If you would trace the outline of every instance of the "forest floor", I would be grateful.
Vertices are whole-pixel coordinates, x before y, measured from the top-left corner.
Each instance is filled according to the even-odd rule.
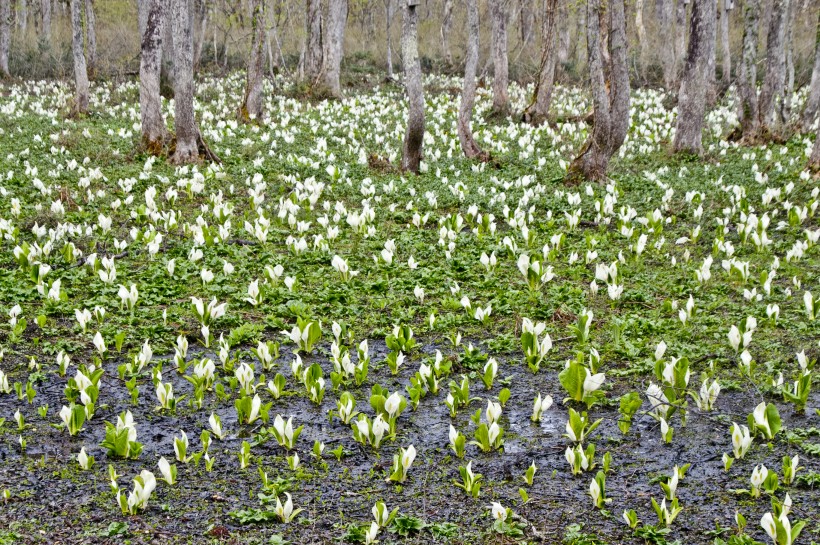
[[[731,544],[771,543],[760,522],[765,513],[787,511],[792,526],[806,522],[796,544],[820,543],[820,399],[814,365],[820,350],[820,271],[817,179],[803,170],[810,139],[797,137],[785,144],[747,148],[719,140],[735,123],[731,96],[709,115],[704,157],[674,157],[666,152],[675,120],[664,93],[642,90],[633,94],[631,133],[606,185],[563,186],[561,174],[588,131],[582,120],[530,128],[510,119],[485,123],[490,91],[481,87],[473,127],[493,161],[480,165],[463,159],[455,132],[458,79],[429,79],[424,171],[418,177],[397,172],[406,109],[398,86],[351,90],[346,101],[310,103],[268,92],[266,124],[241,126],[234,119],[243,77],[201,80],[197,103],[204,136],[224,163],[178,169],[136,151],[139,116],[136,84],[95,86],[89,117],[65,119],[71,88],[56,82],[27,82],[8,86],[0,97],[0,462],[0,543],[365,543],[377,501],[398,512],[375,536],[382,543]],[[356,439],[356,420],[390,419],[380,393],[403,402],[380,448]],[[110,430],[130,411],[142,453],[125,459],[103,445]],[[148,501],[123,514],[116,494],[127,498],[140,471],[151,470],[159,483]],[[562,119],[580,119],[590,99],[575,89],[558,89],[554,109]],[[273,430],[277,414],[304,428],[290,451],[279,444]],[[313,346],[298,346],[282,332],[314,322],[321,332]],[[574,476],[566,453],[578,445],[595,448],[591,464]],[[579,442],[566,427],[571,412],[601,423]],[[468,463],[483,478],[477,498],[455,486]],[[393,479],[395,456],[412,445],[417,453],[403,483]],[[59,412],[86,405],[90,415],[71,436]],[[732,424],[750,427],[749,450],[733,453]],[[200,317],[191,298],[228,305],[212,319]],[[661,520],[652,505],[665,499],[683,508],[672,521]],[[344,391],[361,413],[344,425],[338,413]],[[260,415],[241,419],[237,407],[259,395]],[[274,508],[289,497],[299,514],[283,523]],[[503,429],[501,441],[482,449],[481,429]],[[161,481],[160,457],[176,466],[176,484]],[[605,480],[604,502],[594,506],[589,483]],[[448,394],[458,397],[465,378],[470,387],[463,406],[447,407]],[[538,395],[554,400],[534,422],[533,403]],[[522,109],[527,90],[512,87],[513,109]],[[451,428],[467,439],[463,454],[452,447]],[[756,493],[750,480],[765,467],[769,477]],[[711,408],[700,387],[721,385]],[[762,402],[770,420],[761,427],[752,413]],[[189,441],[186,457],[174,452],[183,430]],[[168,385],[174,394],[164,407],[156,389]],[[335,255],[358,274],[343,279]],[[95,460],[87,470],[77,461],[81,449]],[[217,439],[210,416],[218,415],[225,437]],[[670,495],[668,487],[677,468],[686,472]],[[295,96],[293,84],[280,80],[277,92]],[[76,316],[85,309],[92,313],[84,328]],[[534,324],[536,345],[527,345],[529,323]],[[631,528],[622,515],[633,510],[638,521]],[[197,389],[200,371],[211,380]],[[788,475],[795,454],[800,470]]]

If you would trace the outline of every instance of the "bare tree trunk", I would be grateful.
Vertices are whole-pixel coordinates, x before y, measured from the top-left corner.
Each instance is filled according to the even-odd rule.
[[[507,37],[507,0],[490,0],[490,9],[492,21],[492,30],[491,45],[494,71],[493,88],[493,112],[505,116],[509,109],[509,100],[508,89],[509,83]]]
[[[687,7],[690,0],[677,0],[675,26],[674,60],[675,66],[674,70],[675,76],[675,83],[672,87],[676,87],[681,71],[681,67],[686,51],[686,23]]]
[[[673,149],[676,152],[702,153],[702,133],[709,81],[710,61],[715,55],[715,29],[717,5],[716,0],[694,0],[692,14],[687,56],[678,97],[678,114]]]
[[[387,78],[392,80],[393,78],[392,29],[391,31],[392,24],[392,20],[394,16],[394,4],[393,0],[384,0],[386,21],[386,38],[387,60]]]
[[[170,99],[174,96],[175,79],[174,74],[174,37],[172,27],[172,8],[170,2],[173,0],[165,0],[166,6],[163,10],[166,20],[162,28],[164,33],[161,42],[163,46],[161,50],[160,79],[160,90],[163,96]]]
[[[344,52],[344,39],[348,13],[348,0],[328,0],[327,46],[324,70],[324,85],[331,95],[336,98],[342,98],[342,93],[340,79],[341,64]]]
[[[425,128],[424,100],[422,74],[418,50],[418,36],[417,29],[418,21],[417,6],[404,5],[403,14],[403,20],[401,46],[405,77],[405,85],[408,96],[408,120],[403,149],[402,162],[402,170],[418,173],[422,156],[423,139]]]
[[[487,156],[477,144],[472,133],[471,122],[476,90],[476,75],[479,51],[479,18],[477,0],[466,0],[467,14],[467,43],[464,81],[457,125],[458,133],[462,149],[468,159],[478,158],[487,161]]]
[[[667,42],[667,46],[662,46],[660,51],[663,74],[664,85],[667,90],[673,90],[677,77],[676,72],[676,55],[674,47],[669,47]],[[669,37],[673,35],[674,25],[675,20],[673,14],[674,0],[659,0],[661,13],[660,24],[661,37]]]
[[[41,0],[42,33],[42,39],[49,47],[51,43],[52,19],[52,9],[51,0]]]
[[[801,117],[800,123],[803,131],[808,132],[815,123],[820,105],[820,12],[818,12],[818,20],[816,30],[814,63],[808,95]]]
[[[169,136],[162,113],[162,106],[160,90],[161,51],[163,47],[164,28],[167,24],[167,16],[165,4],[165,0],[140,0],[141,17],[145,20],[141,43],[140,70],[140,99],[141,131],[142,145],[152,154],[157,155],[161,153]]]
[[[176,142],[174,153],[170,160],[175,164],[183,164],[197,161],[199,157],[198,148],[198,140],[199,134],[194,113],[194,100],[195,88],[193,76],[193,40],[191,0],[171,0],[171,22],[173,42],[175,117],[174,121]]]
[[[611,158],[623,144],[629,127],[630,92],[627,59],[628,52],[624,0],[608,0],[609,13],[605,12],[600,0],[588,0],[586,14],[588,59],[593,105],[593,126],[591,134],[567,170],[566,183],[577,183],[583,180],[603,181]],[[605,67],[602,35],[600,31],[602,17],[609,17],[608,34],[609,62]]]
[[[731,57],[729,27],[730,15],[734,7],[734,0],[722,0],[722,9],[720,13],[721,47],[722,45],[722,73],[721,82],[724,88],[728,88],[731,82]]]
[[[306,15],[306,27],[307,33],[304,68],[305,77],[309,84],[313,84],[317,81],[321,73],[323,65],[324,49],[322,31],[322,0],[307,0]]]
[[[453,0],[444,0],[442,24],[440,30],[441,41],[445,60],[448,66],[451,66],[453,62],[449,39],[452,27]]]
[[[18,26],[24,34],[27,29],[28,15],[28,5],[27,0],[20,0],[19,7]]]
[[[779,114],[784,126],[790,125],[792,100],[794,89],[795,66],[794,63],[794,35],[795,17],[797,9],[796,0],[791,0],[789,7],[787,20],[786,45],[786,74],[785,78],[783,98],[779,105]]]
[[[529,45],[532,38],[535,17],[532,9],[531,8],[531,0],[520,0],[521,6],[519,14],[519,21],[520,37],[522,45]]]
[[[263,45],[265,33],[265,0],[253,0],[252,29],[252,37],[251,46],[247,68],[245,93],[242,106],[240,107],[239,116],[240,120],[247,123],[253,120],[261,121],[263,112],[263,101],[262,97],[263,85]]]
[[[10,76],[9,69],[9,56],[11,32],[10,24],[11,16],[11,9],[10,0],[0,0],[0,76],[5,77]]]
[[[781,104],[785,97],[786,79],[786,47],[787,29],[789,18],[790,0],[773,0],[771,17],[767,40],[766,72],[760,95],[760,129],[764,138],[782,139],[785,128],[785,120],[780,117],[781,109]]]
[[[643,16],[644,0],[635,0],[635,26],[637,31],[639,50],[639,64],[643,65],[647,57],[646,52],[647,45],[646,36],[646,30],[643,21]]]
[[[809,168],[816,171],[820,170],[820,128],[818,128],[809,162],[808,164]]]
[[[195,73],[199,71],[202,53],[207,34],[208,14],[208,9],[205,0],[196,0],[195,4],[196,22],[196,30],[194,36],[194,69]]]
[[[749,143],[757,141],[759,130],[759,108],[757,86],[757,59],[760,13],[760,0],[745,0],[743,8],[744,27],[742,56],[739,69],[738,88],[740,101],[738,114],[742,139]]]
[[[138,31],[138,33],[140,40],[141,45],[147,26],[147,22],[150,9],[150,0],[137,0]]]
[[[93,3],[93,0],[85,0],[84,4],[85,12],[86,34],[86,43],[87,65],[89,76],[93,78],[96,71],[97,55],[96,24],[96,20]]]
[[[543,4],[542,27],[542,48],[539,74],[532,100],[523,115],[523,121],[534,124],[540,124],[547,120],[549,112],[554,81],[555,67],[555,25],[557,0],[544,0]]]
[[[571,43],[571,25],[568,23],[570,19],[566,0],[563,0],[558,3],[558,11],[557,15],[560,20],[564,22],[558,30],[558,35],[557,64],[564,65],[569,61],[569,54]]]
[[[586,34],[586,5],[584,4],[577,9],[576,26],[576,38],[573,45],[576,68],[578,71],[588,57],[586,48],[582,46],[586,41],[584,38]]]
[[[83,41],[82,0],[71,0],[71,18],[73,59],[76,91],[74,109],[74,114],[78,115],[87,113],[89,102],[89,85]]]

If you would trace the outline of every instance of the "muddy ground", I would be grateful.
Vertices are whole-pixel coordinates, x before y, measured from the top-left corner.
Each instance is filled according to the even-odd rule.
[[[328,348],[325,342],[316,354],[303,359],[307,365],[316,360],[323,366],[329,390],[320,407],[308,401],[289,369],[290,349],[284,345],[277,367],[286,377],[290,394],[274,402],[270,415],[293,416],[295,425],[306,425],[297,445],[304,469],[298,473],[286,468],[285,451],[272,441],[252,449],[251,466],[240,471],[237,455],[242,440],[249,440],[259,426],[237,426],[233,400],[219,402],[209,393],[201,410],[192,411],[184,400],[174,416],[159,413],[149,374],[141,379],[139,404],[135,407],[116,371],[117,362],[108,362],[95,418],[74,438],[56,425],[66,380],[51,370],[35,387],[38,393],[32,405],[13,394],[0,395],[0,418],[7,418],[0,430],[0,490],[9,489],[11,496],[0,508],[0,543],[277,543],[276,534],[293,544],[341,542],[350,525],[369,524],[373,502],[380,500],[433,526],[404,538],[383,530],[380,543],[511,543],[517,540],[494,533],[487,507],[493,500],[513,509],[522,519],[524,534],[518,541],[560,543],[571,524],[583,524],[582,532],[596,535],[600,541],[566,541],[572,543],[643,543],[620,518],[624,509],[636,509],[641,522],[657,524],[649,499],[664,497],[656,479],[671,472],[673,465],[692,464],[677,493],[683,509],[665,539],[686,544],[713,543],[717,529],[733,527],[736,509],[749,519],[748,532],[761,541],[769,541],[757,522],[770,507],[769,497],[753,499],[730,490],[748,488],[752,468],[760,462],[780,473],[782,456],[801,454],[803,471],[820,472],[820,456],[808,454],[805,446],[820,442],[820,419],[811,408],[802,416],[776,398],[785,429],[770,447],[757,440],[744,460],[736,460],[729,473],[723,470],[722,452],[731,452],[730,421],[742,422],[762,397],[757,391],[723,390],[713,413],[700,413],[691,402],[685,428],[675,415],[673,444],[662,443],[657,421],[639,414],[626,437],[617,429],[617,398],[631,389],[643,392],[650,377],[631,377],[608,381],[607,405],[592,408],[591,415],[604,421],[592,437],[599,457],[609,450],[614,462],[607,478],[608,496],[614,499],[606,511],[595,510],[587,492],[592,472],[573,478],[564,457],[566,410],[556,368],[533,375],[516,355],[491,353],[500,359],[499,377],[488,393],[476,375],[471,381],[471,395],[482,398],[452,420],[444,403],[447,379],[437,397],[424,398],[415,412],[409,406],[399,420],[397,439],[376,452],[355,442],[350,427],[327,418],[339,394],[330,391]],[[107,469],[111,462],[121,476],[119,486],[130,491],[132,477],[145,468],[159,474],[156,464],[161,455],[173,461],[173,436],[185,429],[194,452],[200,449],[199,436],[212,410],[218,413],[229,436],[223,441],[213,440],[209,454],[217,459],[213,470],[177,462],[179,483],[172,487],[160,482],[147,510],[138,516],[122,516],[110,488]],[[504,452],[483,453],[469,445],[465,461],[455,458],[447,445],[450,422],[472,440],[471,415],[506,386],[513,392],[503,411]],[[280,478],[303,513],[289,525],[273,522],[242,524],[229,513],[245,508],[265,509],[257,496],[262,490],[258,468],[263,468],[272,481]],[[364,386],[352,389],[359,409],[373,415],[367,400],[373,382],[402,392],[420,363],[438,348],[453,354],[448,346],[424,343],[394,378],[381,362],[387,352],[383,342],[371,340],[372,369]],[[144,451],[137,461],[109,460],[100,445],[104,437],[104,421],[114,421],[120,412],[131,409]],[[820,491],[805,484],[786,487],[794,502],[791,519],[809,521],[798,543],[820,541]],[[396,448],[413,444],[419,453],[404,486],[385,482]],[[468,459],[485,478],[479,499],[473,499],[451,483]],[[532,402],[537,391],[556,400],[539,425],[530,421]],[[176,395],[191,394],[191,385],[166,364],[162,379],[173,382]],[[8,356],[2,367],[11,373],[11,381],[27,379],[26,362]],[[19,407],[30,427],[23,432],[29,446],[22,454],[13,415]],[[82,446],[97,459],[91,471],[81,471],[74,458]],[[324,467],[309,454],[315,439],[325,442]],[[784,431],[807,430],[804,445],[790,444]],[[533,460],[538,468],[532,487],[525,486],[522,476]],[[339,462],[329,451],[342,444],[346,455]],[[39,417],[37,407],[48,404],[47,419]],[[470,372],[455,363],[453,377]],[[519,487],[526,488],[530,501],[522,503]],[[693,368],[693,384],[701,369],[704,363]],[[820,405],[816,392],[808,407]],[[273,398],[266,392],[260,392],[265,403]],[[608,362],[603,371],[619,368]]]

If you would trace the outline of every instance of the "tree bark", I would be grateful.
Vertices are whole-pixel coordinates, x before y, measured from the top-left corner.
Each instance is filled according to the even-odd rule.
[[[253,0],[252,27],[252,40],[246,74],[246,87],[243,102],[239,112],[239,117],[242,122],[261,121],[263,113],[263,45],[265,33],[265,0]]]
[[[675,78],[674,83],[671,88],[676,88],[681,71],[681,67],[686,51],[686,23],[687,7],[690,0],[677,0],[675,19],[675,32],[674,55],[674,70]]]
[[[543,4],[542,27],[542,47],[539,74],[532,100],[523,115],[523,121],[534,124],[540,124],[547,120],[549,111],[554,82],[555,66],[555,23],[558,0],[544,0]]]
[[[509,112],[509,96],[508,92],[509,78],[507,32],[507,5],[507,0],[490,0],[490,9],[492,21],[491,44],[494,71],[493,88],[493,113],[505,115]]]
[[[386,55],[387,59],[387,78],[391,80],[393,79],[393,64],[392,41],[392,20],[394,16],[394,0],[384,0],[386,21],[386,47],[387,51]]]
[[[588,0],[586,13],[588,62],[593,103],[593,129],[577,156],[569,166],[566,179],[567,183],[577,183],[583,180],[603,181],[611,158],[623,144],[629,127],[630,92],[627,59],[627,48],[624,0],[608,0],[609,13],[605,12],[600,0]],[[609,18],[608,37],[609,60],[606,64],[600,30],[603,16]]]
[[[767,37],[766,72],[761,90],[759,103],[760,127],[761,135],[767,139],[780,139],[784,137],[786,120],[781,118],[782,104],[785,97],[786,83],[786,49],[787,27],[789,18],[790,0],[773,0],[771,20]]]
[[[739,69],[738,88],[740,101],[738,114],[742,139],[749,143],[756,141],[759,133],[759,107],[757,87],[757,57],[759,33],[760,9],[760,0],[745,0],[743,8],[744,29],[741,61]]]
[[[196,19],[196,30],[194,36],[194,69],[195,73],[199,71],[202,53],[207,34],[208,14],[208,9],[205,0],[196,0],[195,7]]]
[[[175,117],[174,121],[175,131],[175,150],[171,160],[173,164],[183,164],[197,161],[199,157],[198,149],[199,131],[196,123],[194,111],[194,99],[195,89],[193,75],[193,40],[191,0],[171,0],[171,23],[173,39],[174,89]]]
[[[160,75],[160,89],[162,96],[169,99],[174,97],[174,39],[172,25],[172,11],[171,0],[165,0],[166,4],[163,10],[166,20],[162,28],[163,30],[161,54]]]
[[[20,0],[19,5],[18,27],[25,33],[27,29],[28,15],[28,4],[27,0]]]
[[[569,60],[571,41],[571,25],[568,23],[570,19],[570,15],[568,11],[568,2],[563,0],[558,3],[558,10],[557,15],[560,20],[566,22],[559,27],[557,39],[558,43],[557,56],[557,65],[565,65]]]
[[[408,119],[402,154],[402,170],[418,174],[422,155],[423,139],[425,128],[425,118],[422,74],[418,50],[418,35],[417,31],[418,21],[417,6],[404,6],[403,13],[403,20],[401,46],[405,77],[405,85],[408,97]]]
[[[451,33],[452,25],[453,0],[444,0],[442,23],[440,30],[441,42],[445,61],[448,66],[452,66],[453,61],[449,38]]]
[[[51,0],[41,0],[42,33],[42,38],[46,45],[50,46],[51,42],[52,22],[52,9]]]
[[[811,169],[816,171],[820,170],[820,128],[818,128],[808,166]]]
[[[322,31],[322,0],[307,0],[306,11],[306,30],[307,32],[304,68],[306,81],[311,85],[317,82],[322,70],[323,65],[324,49]]]
[[[5,77],[10,76],[9,69],[9,56],[11,32],[10,24],[11,16],[11,9],[10,0],[0,0],[0,76]]]
[[[162,100],[160,90],[160,65],[162,55],[164,28],[167,24],[167,16],[165,4],[165,0],[141,0],[141,16],[145,20],[141,43],[140,68],[140,96],[141,136],[143,145],[149,153],[156,155],[160,154],[169,138],[168,132],[162,112]]]
[[[324,71],[324,84],[330,95],[336,98],[342,98],[342,93],[340,79],[341,64],[344,52],[344,39],[348,13],[348,0],[328,0],[327,46]]]
[[[709,81],[710,60],[715,58],[715,29],[717,5],[716,0],[694,0],[692,14],[687,55],[678,98],[678,113],[673,148],[674,152],[702,153],[702,133]]]
[[[665,88],[670,91],[674,88],[676,80],[676,55],[674,45],[671,47],[665,46],[660,49],[661,62],[663,73],[663,79]],[[675,21],[673,12],[674,4],[674,0],[659,0],[661,13],[660,22],[660,28],[661,36],[668,37],[673,35]]]
[[[724,88],[728,88],[731,83],[731,61],[730,38],[729,30],[730,14],[734,7],[734,0],[722,0],[722,9],[720,13],[720,25],[722,53],[722,73],[721,82]]]
[[[639,49],[639,65],[643,65],[647,57],[646,52],[647,45],[646,36],[646,30],[643,21],[643,16],[644,0],[635,0],[635,25],[637,33]]]
[[[791,114],[791,101],[794,90],[795,67],[794,62],[794,34],[795,18],[797,7],[797,0],[790,0],[787,18],[785,56],[786,60],[784,89],[783,98],[779,103],[779,112],[780,118],[784,127],[790,124]]]
[[[816,30],[814,63],[808,95],[801,117],[800,123],[803,131],[810,131],[816,120],[818,112],[820,109],[820,12],[818,12],[818,20]]]
[[[522,45],[527,45],[531,42],[535,18],[534,13],[530,8],[531,4],[531,0],[520,0],[519,22],[520,38]]]
[[[87,113],[89,102],[89,85],[83,39],[83,23],[82,18],[83,0],[71,0],[71,14],[72,46],[75,81],[75,95],[74,114],[78,115]]]
[[[96,24],[96,20],[93,3],[93,0],[85,0],[84,4],[85,12],[86,34],[86,42],[87,68],[89,76],[93,78],[96,72],[97,54]]]
[[[466,157],[470,159],[477,158],[484,160],[488,159],[487,154],[481,150],[474,138],[471,127],[471,122],[476,90],[476,75],[479,51],[479,18],[477,0],[466,0],[467,14],[467,43],[464,81],[457,125],[458,133],[462,149]]]

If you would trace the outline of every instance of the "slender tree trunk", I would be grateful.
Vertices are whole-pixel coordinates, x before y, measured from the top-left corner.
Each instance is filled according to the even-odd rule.
[[[96,21],[93,3],[93,0],[85,0],[84,4],[85,12],[86,34],[86,43],[87,65],[89,76],[93,78],[96,72],[97,56]]]
[[[623,144],[629,127],[630,92],[627,59],[627,44],[624,0],[608,0],[608,14],[599,0],[588,0],[586,14],[588,59],[593,105],[593,129],[577,156],[569,166],[566,179],[568,183],[576,183],[582,180],[604,181],[611,158]],[[609,62],[607,67],[604,61],[603,41],[600,31],[603,16],[609,18],[608,31]]]
[[[675,152],[702,153],[702,133],[710,74],[710,58],[713,59],[715,54],[715,29],[717,5],[716,0],[694,0],[687,55],[678,98],[678,114],[673,148]]]
[[[322,21],[322,0],[307,0],[306,15],[306,26],[307,34],[305,54],[304,70],[306,80],[311,84],[316,83],[322,71],[324,53]]]
[[[509,98],[508,89],[509,83],[507,37],[507,5],[507,0],[490,0],[490,9],[492,21],[492,32],[491,45],[494,71],[493,88],[493,112],[504,115],[509,111]]]
[[[520,37],[522,45],[529,45],[532,38],[535,17],[533,11],[531,8],[531,0],[520,0],[521,8],[519,14],[519,23]]]
[[[324,85],[332,96],[336,98],[342,98],[342,93],[340,79],[341,64],[344,52],[344,39],[348,13],[348,0],[328,0],[328,18],[327,33],[328,39],[324,71]]]
[[[405,5],[403,9],[403,20],[401,46],[405,77],[405,85],[408,96],[408,120],[403,149],[402,162],[402,170],[418,173],[422,156],[423,139],[425,128],[424,100],[422,74],[418,50],[418,35],[417,30],[418,20],[417,7]]]
[[[564,65],[568,62],[571,42],[571,25],[569,24],[570,16],[568,10],[567,0],[563,0],[558,3],[558,10],[557,15],[559,19],[565,23],[558,28],[558,37],[557,64]]]
[[[140,98],[141,134],[143,146],[152,154],[157,155],[161,153],[169,137],[162,111],[162,100],[160,90],[160,76],[164,29],[167,24],[167,16],[165,4],[165,0],[141,0],[141,16],[145,21],[141,44],[140,67]]]
[[[820,12],[818,12],[818,20],[816,30],[814,63],[808,95],[801,117],[800,123],[803,131],[810,131],[816,120],[818,112],[820,109]]]
[[[744,0],[743,10],[744,28],[741,63],[739,68],[738,87],[740,101],[738,114],[742,138],[746,143],[751,143],[757,140],[759,131],[759,107],[757,87],[757,59],[760,13],[760,0]]]
[[[138,33],[140,40],[140,44],[142,44],[142,40],[145,34],[147,26],[147,22],[150,9],[150,0],[138,0],[137,3],[138,29]]]
[[[690,0],[677,0],[676,8],[675,21],[674,66],[675,82],[672,88],[677,87],[681,71],[681,67],[686,51],[686,23],[687,7]]]
[[[441,42],[445,61],[448,66],[452,66],[453,62],[449,39],[452,27],[453,4],[453,0],[444,0],[442,24],[440,30]]]
[[[28,5],[27,0],[20,0],[19,7],[18,26],[24,34],[27,29],[28,15]]]
[[[265,0],[253,0],[252,29],[252,40],[246,74],[246,88],[242,106],[240,107],[239,116],[240,120],[247,123],[253,120],[258,122],[262,120],[263,108],[263,45],[265,33]]]
[[[51,0],[41,0],[42,35],[42,39],[45,43],[45,44],[50,46],[51,42],[52,20],[52,9]]]
[[[721,82],[724,88],[728,88],[731,83],[731,61],[730,38],[729,30],[730,26],[730,14],[734,7],[734,0],[722,0],[722,9],[720,13],[721,47],[722,45],[722,73]]]
[[[166,6],[162,12],[165,14],[166,20],[162,28],[164,33],[162,40],[160,72],[160,89],[163,96],[169,99],[174,97],[175,90],[174,61],[174,37],[172,27],[172,9],[171,4],[172,0],[165,0]]]
[[[771,17],[767,40],[766,72],[760,95],[760,129],[764,138],[769,139],[781,139],[785,131],[785,120],[781,119],[781,104],[785,97],[786,83],[786,42],[788,30],[790,0],[773,0]]]
[[[458,133],[462,149],[468,159],[478,158],[485,161],[488,157],[478,145],[474,138],[471,127],[471,122],[476,90],[476,75],[479,51],[479,18],[477,0],[466,0],[467,14],[467,43],[464,81],[457,125]]]
[[[820,170],[820,127],[819,127],[816,135],[815,140],[810,158],[808,163],[809,168],[816,171]]]
[[[10,76],[9,69],[9,56],[11,32],[10,22],[11,18],[11,9],[10,0],[0,0],[0,77],[6,77]]]
[[[576,68],[579,71],[588,56],[587,53],[587,49],[583,46],[586,41],[584,38],[586,34],[586,6],[585,3],[577,8],[576,25],[576,38],[573,45]]]
[[[647,57],[646,50],[647,46],[645,26],[643,22],[643,18],[644,0],[635,0],[635,26],[637,31],[639,50],[639,64],[643,65]]]
[[[795,17],[797,9],[797,0],[790,0],[787,20],[786,45],[786,72],[783,97],[779,104],[779,112],[780,118],[784,127],[790,125],[791,114],[792,98],[794,91],[794,79],[795,75],[794,54],[794,35]]]
[[[391,30],[394,13],[394,4],[393,0],[384,0],[385,5],[386,27],[386,38],[387,60],[387,78],[392,80],[393,76],[392,30]]]
[[[196,22],[196,30],[194,36],[194,69],[195,73],[199,71],[202,53],[207,34],[208,14],[206,0],[196,0],[195,4]]]
[[[674,47],[669,47],[667,42],[666,46],[660,48],[661,63],[663,72],[663,77],[664,85],[667,90],[673,90],[676,80],[676,55]],[[674,0],[659,0],[661,13],[660,24],[660,28],[661,36],[668,37],[673,35],[675,18],[673,14]]]
[[[534,93],[531,102],[523,114],[523,121],[534,124],[540,124],[547,120],[550,106],[554,82],[555,66],[555,32],[556,8],[559,0],[543,0],[542,29],[542,47],[539,74]]]
[[[89,102],[89,83],[86,64],[86,60],[84,52],[82,10],[83,9],[82,0],[71,0],[71,18],[73,59],[76,91],[74,109],[74,113],[78,115],[87,113]]]
[[[199,135],[194,112],[194,100],[195,88],[193,76],[193,41],[191,0],[171,0],[171,21],[173,42],[175,117],[174,121],[176,142],[174,154],[170,160],[175,164],[183,164],[197,161],[199,157],[198,148],[198,139]]]

